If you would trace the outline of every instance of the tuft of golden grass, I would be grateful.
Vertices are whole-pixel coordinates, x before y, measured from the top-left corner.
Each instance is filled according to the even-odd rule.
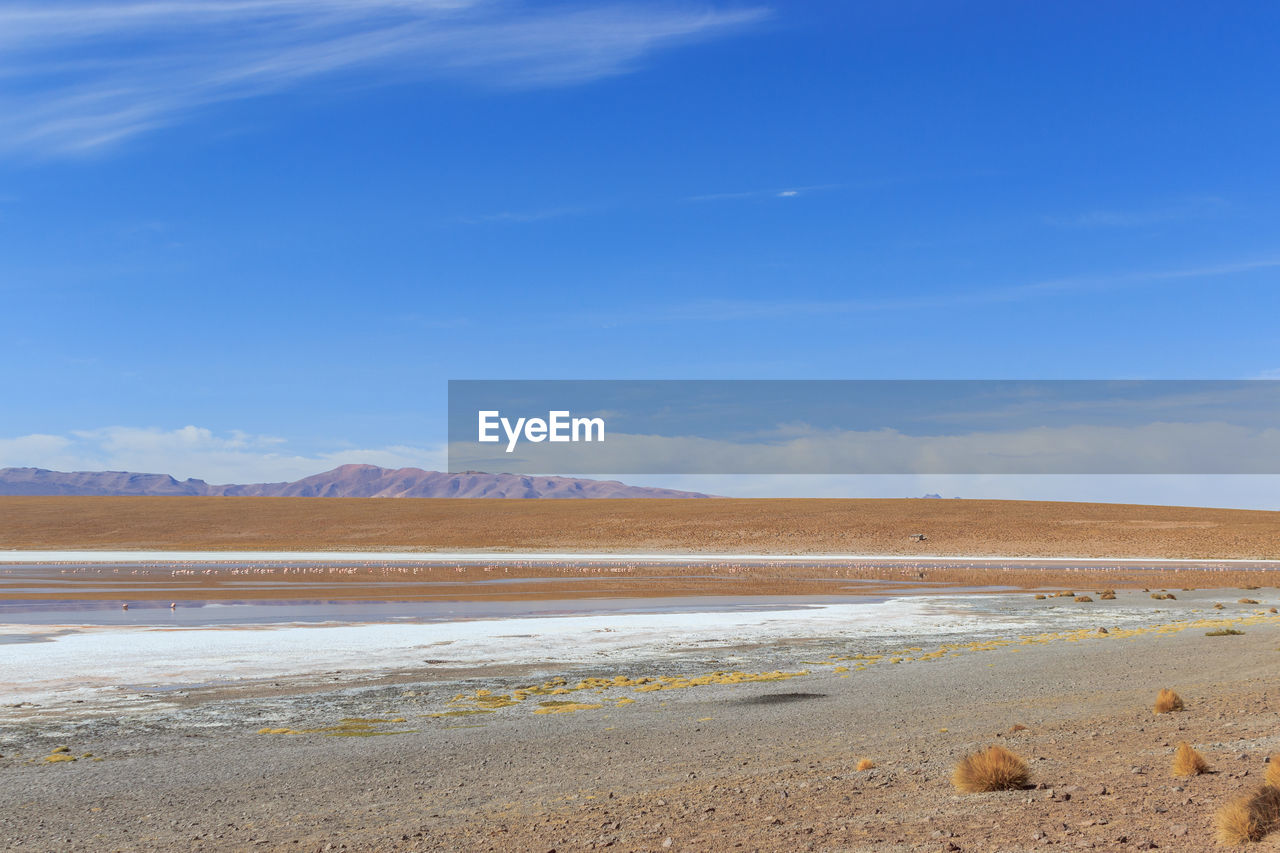
[[[1172,763],[1172,774],[1177,777],[1189,777],[1206,773],[1209,769],[1207,761],[1188,743],[1184,741],[1178,744]]]
[[[1280,755],[1272,755],[1268,761],[1267,767],[1264,778],[1264,783],[1273,787],[1280,788]]]
[[[1227,636],[1242,635],[1246,632],[1232,628],[1221,628],[1206,632],[1205,636],[1213,637],[1220,636]]]
[[[1280,823],[1280,789],[1265,784],[1252,793],[1243,796],[1227,804],[1215,815],[1215,828],[1218,841],[1223,844],[1241,844],[1260,841]]]
[[[1159,692],[1153,708],[1155,714],[1160,714],[1184,710],[1184,703],[1180,696],[1175,692],[1167,688],[1162,688]]]
[[[1021,788],[1027,784],[1029,777],[1027,765],[1019,756],[998,745],[992,745],[986,749],[963,757],[953,771],[952,780],[954,787],[963,792],[986,792]]]
[[[1118,597],[1113,593],[1108,592],[1100,595],[1100,600],[1114,600]]]
[[[1048,597],[1046,595],[1038,593],[1034,595],[1034,599],[1037,600],[1044,600]]]
[[[1237,603],[1247,605],[1255,605],[1260,603],[1259,601],[1254,599],[1248,598],[1240,598]]]
[[[1093,598],[1087,595],[1079,595],[1074,598],[1075,602],[1080,603],[1091,603],[1095,600]]]
[[[876,768],[875,762],[868,758],[861,758],[856,765],[856,771],[864,771]]]

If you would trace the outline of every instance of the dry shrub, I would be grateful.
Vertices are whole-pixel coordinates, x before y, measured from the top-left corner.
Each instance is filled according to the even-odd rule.
[[[868,758],[861,758],[856,765],[856,771],[865,771],[873,769],[876,767],[875,762]]]
[[[1276,607],[1273,607],[1269,608],[1268,613],[1275,614],[1279,612],[1280,612]]]
[[[1220,603],[1215,603],[1213,606],[1214,609],[1220,609],[1218,610],[1224,609],[1224,605]]]
[[[1166,688],[1162,688],[1159,692],[1153,709],[1155,714],[1160,714],[1184,710],[1184,703],[1180,696],[1175,692]]]
[[[1091,603],[1095,600],[1093,598],[1087,595],[1079,595],[1073,599],[1078,603]]]
[[[955,767],[952,777],[953,785],[962,792],[983,792],[1022,788],[1028,783],[1029,773],[1026,763],[1019,756],[998,745],[993,745],[984,750],[965,756]]]
[[[1275,787],[1280,788],[1280,755],[1274,755],[1269,758],[1264,778],[1265,784]]]
[[[1047,596],[1043,594],[1035,594],[1034,597],[1035,600],[1044,600],[1048,597]]]
[[[1108,588],[1097,592],[1097,594],[1101,596],[1110,595],[1114,596],[1116,591],[1112,588]]]
[[[1216,835],[1221,844],[1241,844],[1260,841],[1280,823],[1280,789],[1265,784],[1252,793],[1241,797],[1220,809],[1215,818]]]
[[[1100,595],[1100,600],[1114,600],[1118,597],[1113,593],[1104,593]]]
[[[1209,768],[1207,761],[1188,743],[1184,741],[1179,743],[1172,762],[1172,774],[1177,777],[1187,777],[1199,775],[1207,772]]]
[[[1249,598],[1242,598],[1237,601],[1238,604],[1254,605],[1261,603],[1257,600]]]
[[[1053,597],[1074,597],[1074,591],[1060,591],[1055,593],[1054,593]]]

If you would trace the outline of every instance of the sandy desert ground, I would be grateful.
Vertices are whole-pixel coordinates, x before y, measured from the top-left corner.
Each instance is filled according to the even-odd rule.
[[[1072,503],[948,500],[725,500],[507,501],[423,499],[0,497],[0,549],[119,548],[166,550],[389,550],[393,549],[806,554],[968,555],[1181,558],[1280,558],[1280,512]],[[922,543],[909,538],[918,532],[929,537]]]

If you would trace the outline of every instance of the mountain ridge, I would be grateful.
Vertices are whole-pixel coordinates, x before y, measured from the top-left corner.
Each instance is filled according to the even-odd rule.
[[[447,473],[416,468],[391,469],[373,465],[349,464],[291,482],[213,485],[198,479],[178,480],[170,475],[112,471],[82,472],[61,472],[38,468],[0,468],[0,495],[60,496],[175,496],[449,498],[542,499],[659,498],[708,498],[706,494],[661,488],[632,486],[620,482],[561,477],[477,472]]]

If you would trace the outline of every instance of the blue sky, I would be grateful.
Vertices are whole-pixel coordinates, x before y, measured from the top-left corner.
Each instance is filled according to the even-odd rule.
[[[441,465],[447,378],[1249,378],[1280,375],[1274,319],[1280,311],[1280,170],[1276,4],[927,2],[683,3],[544,3],[389,0],[95,0],[23,4],[0,1],[0,367],[0,465],[142,468],[216,480],[287,479],[343,461]]]

